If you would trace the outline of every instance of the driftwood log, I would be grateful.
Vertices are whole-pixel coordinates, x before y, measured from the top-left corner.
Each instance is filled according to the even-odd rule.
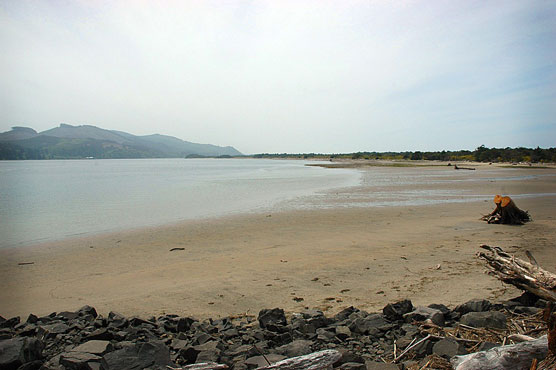
[[[508,345],[494,348],[487,351],[483,351],[461,356],[454,356],[450,361],[455,370],[476,370],[480,369],[501,370],[518,370],[529,369],[534,359],[538,360],[543,359],[547,356],[547,336],[543,336],[537,339],[512,345]]]
[[[256,370],[327,370],[332,369],[332,365],[341,358],[340,352],[335,350],[324,350],[321,351],[302,356],[295,357],[283,360],[267,366],[257,368]],[[225,369],[229,368],[225,365],[213,363],[201,363],[197,364],[189,365],[182,368],[174,369],[175,370],[210,370]]]
[[[484,216],[481,219],[489,223],[502,224],[521,225],[532,220],[529,213],[518,208],[513,200],[507,196],[496,195],[494,198],[495,208],[491,213]]]
[[[456,170],[475,170],[475,168],[468,167],[464,167],[458,166],[456,163],[454,166],[455,171]]]
[[[185,366],[182,368],[173,368],[168,366],[168,369],[175,370],[213,370],[228,369],[228,366],[222,364],[212,363],[197,363],[199,364],[194,364]]]
[[[501,248],[482,245],[481,248],[491,253],[479,252],[478,257],[486,261],[490,269],[490,274],[495,276],[500,280],[506,283],[513,285],[522,290],[528,291],[548,301],[556,302],[556,274],[552,273],[541,268],[530,254],[532,263],[522,260],[504,252]]]
[[[491,253],[480,252],[478,256],[486,261],[491,270],[490,273],[502,281],[513,285],[520,289],[527,291],[535,295],[548,301],[543,313],[543,317],[547,324],[548,332],[546,346],[547,354],[541,362],[536,361],[540,358],[535,358],[532,363],[527,364],[527,368],[534,370],[552,370],[556,369],[556,274],[552,273],[541,268],[530,252],[526,251],[526,253],[531,262],[525,261],[506,253],[501,248],[483,245],[480,247]],[[461,368],[457,367],[456,370],[463,370],[468,368]],[[531,343],[531,342],[520,343],[520,344]]]

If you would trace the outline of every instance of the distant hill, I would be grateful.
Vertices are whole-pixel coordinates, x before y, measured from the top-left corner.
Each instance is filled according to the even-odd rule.
[[[66,124],[60,124],[60,126],[41,132],[36,132],[33,128],[23,127],[13,127],[11,131],[0,133],[0,159],[65,159],[93,157],[98,158],[163,158],[196,157],[220,157],[241,156],[242,154],[231,146],[223,147],[207,144],[192,143],[170,136],[156,134],[143,136],[138,136],[120,131],[103,129],[92,125],[73,126]]]

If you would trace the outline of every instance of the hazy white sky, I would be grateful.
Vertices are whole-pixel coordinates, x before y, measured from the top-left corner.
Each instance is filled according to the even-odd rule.
[[[275,152],[329,152],[473,149],[482,144],[489,146],[556,146],[556,2],[552,0],[409,1],[293,0],[216,1],[2,0],[0,4],[0,132],[18,124],[44,131],[62,122],[75,125],[90,124],[140,135],[155,133],[172,135],[188,141],[233,146],[244,153]]]

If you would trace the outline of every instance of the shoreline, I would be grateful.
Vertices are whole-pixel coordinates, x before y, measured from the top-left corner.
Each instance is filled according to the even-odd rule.
[[[350,306],[374,312],[388,303],[407,298],[418,305],[439,302],[454,305],[477,297],[497,301],[518,295],[515,290],[482,273],[486,269],[474,256],[481,244],[497,245],[522,258],[526,250],[531,251],[541,265],[550,270],[556,263],[553,242],[556,238],[556,196],[542,196],[518,199],[517,206],[530,211],[534,221],[522,226],[489,225],[478,218],[493,209],[492,201],[389,207],[355,207],[234,215],[221,218],[190,221],[164,226],[137,229],[18,248],[0,249],[0,277],[6,284],[0,295],[0,316],[46,315],[61,308],[74,310],[88,303],[104,314],[111,310],[138,316],[169,313],[204,318],[257,313],[261,308],[280,307],[292,313],[311,307],[332,314]],[[545,193],[554,188],[556,177],[549,177],[501,182],[457,182],[457,186],[477,192],[495,194],[497,188],[511,193]],[[362,187],[350,190],[352,196],[369,190]]]

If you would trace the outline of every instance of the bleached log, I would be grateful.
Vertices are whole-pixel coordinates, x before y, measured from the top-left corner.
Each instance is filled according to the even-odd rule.
[[[295,357],[283,360],[268,366],[258,368],[257,370],[325,370],[332,369],[332,365],[341,358],[341,353],[335,350],[326,350],[317,352],[302,356]]]
[[[222,364],[212,363],[197,363],[199,364],[195,364],[184,366],[185,367],[178,369],[174,369],[177,370],[211,370],[228,369],[228,366]],[[169,369],[173,369],[174,368],[168,367]]]
[[[547,336],[545,335],[537,339],[512,345],[509,345],[493,348],[487,351],[483,351],[461,356],[454,356],[450,362],[455,370],[478,370],[482,369],[497,370],[516,370],[529,369],[534,358],[540,360],[546,358],[548,351],[548,347]]]
[[[515,286],[520,289],[528,291],[545,300],[556,302],[556,274],[547,271],[538,266],[522,260],[504,252],[501,248],[482,245],[481,248],[491,252],[489,253],[479,252],[478,257],[486,261],[491,270],[490,273],[502,281]]]
[[[256,370],[327,370],[332,369],[332,365],[341,358],[340,352],[333,350],[324,350],[321,351],[302,356],[295,357],[283,360],[267,366],[257,368]],[[175,369],[176,368],[167,367],[172,370],[210,370],[225,369],[229,368],[225,365],[213,363],[200,363],[198,364],[188,365],[184,367]]]

